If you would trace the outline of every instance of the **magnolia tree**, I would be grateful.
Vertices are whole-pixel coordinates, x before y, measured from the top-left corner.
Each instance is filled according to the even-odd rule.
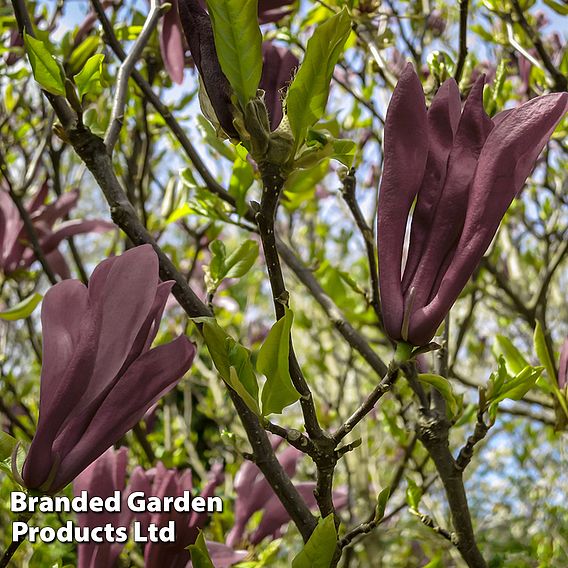
[[[456,3],[384,0],[179,0],[60,2],[12,0],[1,7],[0,200],[0,524],[1,566],[316,567],[567,566],[568,558],[567,460],[561,446],[568,421],[568,216],[566,127],[568,54],[561,32],[566,3],[507,0]],[[211,509],[165,505],[198,497],[222,505]],[[85,495],[101,502],[56,509],[53,503],[78,503]],[[147,536],[174,527],[172,538]]]

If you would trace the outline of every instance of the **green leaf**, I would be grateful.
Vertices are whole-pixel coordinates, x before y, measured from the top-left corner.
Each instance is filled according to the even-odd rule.
[[[256,376],[250,358],[250,351],[230,337],[216,322],[213,318],[195,318],[196,323],[203,323],[203,336],[215,366],[224,381],[239,394],[245,403],[256,415],[260,417],[260,410],[258,402],[258,386]]]
[[[534,346],[537,355],[541,363],[545,368],[549,379],[555,386],[557,383],[557,379],[555,367],[550,352],[549,352],[545,337],[544,332],[539,321],[537,320],[533,338]]]
[[[562,4],[553,0],[544,0],[544,3],[557,13],[564,16],[568,15],[568,6]]]
[[[194,544],[189,545],[186,549],[190,552],[192,564],[194,568],[215,568],[209,554],[202,531],[199,531],[199,534]]]
[[[251,99],[255,96],[261,76],[263,63],[262,54],[262,36],[258,24],[258,0],[208,0],[207,3],[214,33],[215,45],[221,68],[235,92],[242,108]]]
[[[323,519],[320,519],[314,531],[305,545],[298,555],[292,560],[292,568],[329,568],[334,555],[337,544],[337,535],[333,513]]]
[[[351,168],[353,164],[357,147],[357,144],[353,140],[343,139],[335,139],[333,142],[333,151],[331,158],[335,159],[343,164],[349,168]]]
[[[422,382],[430,385],[440,392],[446,402],[449,418],[455,417],[459,414],[461,405],[459,400],[454,394],[449,381],[440,375],[430,374],[418,374],[418,379]]]
[[[391,489],[390,487],[386,487],[378,494],[374,520],[377,522],[383,519],[387,503],[390,497],[390,493]]]
[[[259,251],[259,247],[257,242],[252,240],[247,240],[236,250],[228,256],[225,263],[226,273],[224,278],[239,278],[243,276],[251,269],[258,257]]]
[[[291,129],[295,140],[295,152],[305,140],[308,129],[312,126],[323,116],[327,102],[331,78],[336,64],[351,30],[351,20],[347,11],[343,10],[319,26],[308,42],[304,59],[288,91],[286,99],[286,107]]]
[[[0,312],[0,319],[12,321],[24,319],[30,316],[42,299],[42,295],[38,293],[34,293],[14,306],[4,311]]]
[[[65,83],[62,71],[58,63],[48,50],[43,42],[29,35],[24,32],[24,42],[35,80],[45,91],[55,95],[65,95]]]
[[[238,155],[234,161],[232,173],[229,184],[228,193],[235,198],[237,207],[237,213],[243,217],[247,211],[246,196],[247,192],[253,183],[254,181],[254,173],[251,164],[244,158]]]
[[[223,242],[219,240],[215,240],[210,246],[212,256],[210,264],[204,268],[207,286],[209,292],[214,292],[225,278],[239,278],[245,275],[251,268],[254,264],[258,256],[259,250],[258,242],[251,240],[247,240],[228,256]]]
[[[88,93],[97,94],[102,87],[101,82],[103,63],[105,56],[102,54],[96,54],[89,58],[80,72],[74,76],[74,81],[78,88],[80,98],[82,101],[83,96]]]
[[[273,325],[259,351],[256,366],[258,371],[266,376],[266,382],[263,387],[261,396],[263,416],[273,413],[280,414],[284,408],[299,400],[300,395],[294,387],[289,373],[289,358],[290,334],[293,321],[293,312],[286,307],[285,315]]]
[[[0,429],[0,461],[4,461],[10,459],[16,445],[17,441],[16,439]]]
[[[423,490],[410,478],[407,478],[407,482],[406,499],[407,503],[411,509],[418,510],[419,504],[423,494]]]
[[[501,353],[504,357],[508,372],[512,375],[517,374],[529,364],[520,352],[514,345],[508,337],[498,334],[493,347],[493,352],[497,359]]]
[[[89,58],[94,55],[99,47],[100,41],[99,35],[90,35],[77,47],[73,51],[68,62],[68,67],[72,73],[76,73],[83,68]]]

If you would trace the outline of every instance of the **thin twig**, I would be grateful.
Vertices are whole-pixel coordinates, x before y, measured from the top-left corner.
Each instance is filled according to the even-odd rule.
[[[398,376],[399,370],[399,366],[392,366],[388,371],[384,378],[373,390],[359,407],[333,435],[333,439],[338,443],[350,433],[355,427],[375,406],[378,401],[385,393],[389,391],[396,380]]]
[[[375,241],[372,230],[366,221],[358,203],[356,196],[356,186],[355,169],[353,167],[344,178],[343,183],[342,195],[354,218],[356,224],[364,240],[367,254],[371,283],[371,305],[382,328],[382,320],[379,287],[379,280]]]
[[[110,122],[105,137],[105,145],[111,154],[118,139],[123,122],[124,112],[128,90],[128,82],[134,68],[144,48],[151,36],[163,11],[163,8],[158,0],[151,0],[150,11],[146,19],[141,32],[119,69],[117,77],[117,86],[112,109]]]
[[[180,144],[206,185],[209,191],[220,196],[226,195],[226,191],[214,178],[201,158],[182,127],[172,114],[168,108],[153,91],[151,86],[137,69],[133,69],[131,73],[132,78],[138,86],[146,98],[161,116]],[[116,36],[112,26],[105,13],[100,0],[91,0],[92,5],[101,23],[107,44],[121,61],[125,60],[127,56]]]
[[[459,3],[460,13],[459,36],[459,53],[454,76],[454,78],[458,84],[462,76],[468,52],[467,41],[467,26],[468,20],[469,0],[460,0]]]
[[[544,66],[551,76],[554,82],[554,90],[558,92],[565,92],[568,88],[568,79],[552,62],[548,53],[545,48],[539,35],[528,22],[520,5],[518,0],[512,0],[512,4],[515,11],[518,22],[534,46],[540,57]]]
[[[37,233],[30,216],[20,197],[16,192],[13,183],[9,174],[8,167],[5,161],[2,153],[0,153],[0,172],[3,176],[8,188],[9,195],[17,209],[24,226],[26,235],[30,242],[31,247],[37,259],[40,263],[47,277],[51,284],[57,284],[57,279],[42,250]]]

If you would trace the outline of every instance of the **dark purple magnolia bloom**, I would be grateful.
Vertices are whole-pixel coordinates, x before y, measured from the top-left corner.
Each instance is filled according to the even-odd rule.
[[[182,27],[178,10],[178,0],[171,0],[172,7],[163,17],[161,23],[161,29],[159,35],[160,47],[165,69],[172,80],[178,84],[182,84],[185,62],[185,47]]]
[[[264,42],[262,46],[263,58],[263,68],[259,88],[265,90],[265,102],[269,115],[271,130],[275,130],[281,122],[283,115],[282,105],[283,95],[283,91],[291,81],[293,76],[294,70],[299,66],[299,60],[289,49],[277,46],[270,42]]]
[[[568,337],[564,342],[561,350],[559,362],[558,385],[560,389],[568,387]]]
[[[176,83],[181,84],[183,80],[183,73],[185,62],[185,46],[182,27],[179,12],[179,0],[171,0],[172,7],[163,17],[159,36],[161,53],[165,68],[172,80]],[[291,12],[294,0],[260,0],[258,8],[259,12],[259,20],[261,24],[277,21]],[[204,11],[207,7],[205,0],[199,0],[198,4]]]
[[[57,249],[59,243],[70,236],[92,232],[104,232],[115,228],[114,224],[101,220],[79,220],[65,221],[59,224],[56,230],[53,229],[54,224],[69,213],[76,204],[79,196],[78,190],[73,190],[64,194],[48,205],[44,204],[48,193],[48,185],[44,183],[41,188],[32,198],[26,207],[37,234],[39,243],[47,261],[55,272],[63,278],[70,278],[70,271],[63,256]],[[0,187],[0,268],[7,274],[11,274],[19,268],[28,268],[36,258],[31,246],[19,212],[8,193]]]
[[[461,112],[459,89],[453,79],[446,81],[435,96],[430,109],[426,108],[421,84],[410,63],[395,88],[387,113],[384,138],[384,162],[378,210],[378,234],[380,285],[384,323],[389,337],[421,346],[429,342],[487,250],[510,203],[522,188],[539,154],[568,107],[568,93],[557,93],[538,97],[512,110],[507,110],[490,119],[484,111],[482,100],[484,77],[480,78],[474,86]],[[412,215],[408,258],[403,266],[403,249],[409,214],[416,197],[416,204]]]
[[[427,29],[431,31],[434,36],[437,37],[441,36],[444,32],[446,28],[447,23],[447,19],[445,15],[442,11],[438,9],[434,9],[428,16],[426,21],[426,25]]]
[[[179,15],[184,32],[192,57],[197,68],[206,94],[209,100],[209,104],[201,98],[202,108],[207,115],[207,108],[210,104],[218,123],[227,135],[232,138],[239,138],[238,134],[233,124],[233,105],[231,101],[232,89],[221,68],[217,55],[211,21],[209,15],[200,4],[199,0],[178,0]],[[205,94],[200,91],[202,98]]]
[[[257,544],[267,536],[276,538],[280,535],[282,527],[290,521],[290,517],[258,467],[254,463],[246,461],[240,468],[235,479],[235,489],[237,496],[235,507],[235,523],[227,538],[227,544],[234,547],[243,540],[248,522],[256,511],[262,511],[263,515],[259,524],[248,539],[251,544]],[[290,446],[278,455],[278,459],[287,475],[293,478],[299,461],[303,455],[300,451]],[[313,509],[317,505],[314,493],[316,486],[313,482],[295,483],[296,488],[309,507]],[[334,503],[337,509],[345,507],[347,503],[347,494],[344,489],[334,491]],[[281,441],[274,439],[273,446],[276,450]]]
[[[217,122],[229,137],[238,139],[239,136],[233,124],[233,105],[231,101],[232,89],[221,68],[217,55],[211,22],[203,2],[199,0],[177,0],[180,23],[209,101],[200,99],[205,114],[210,116],[209,105],[214,114]],[[291,65],[296,66],[298,62],[291,53],[278,52],[280,61],[276,61],[277,54],[273,52],[269,68],[263,71],[263,77],[271,89],[266,89],[271,98],[270,104],[274,104],[275,109],[272,123],[273,129],[281,120],[281,109],[278,92],[290,79]],[[162,52],[167,69],[181,65],[180,49],[174,38],[179,32],[179,24],[175,22],[176,14],[171,14],[166,30],[169,35],[162,40]],[[265,0],[259,2],[259,19],[262,23],[277,20],[290,11],[290,5],[294,3],[289,0]],[[175,79],[182,76],[169,73]],[[169,47],[165,51],[165,41]],[[277,69],[273,69],[272,65],[277,65]],[[172,31],[177,25],[177,32]]]
[[[259,20],[261,24],[280,21],[279,20],[292,12],[292,7],[296,0],[259,0],[258,6]]]
[[[89,512],[77,514],[78,523],[80,527],[92,528],[109,524],[115,527],[128,527],[134,515],[126,505],[127,495],[125,490],[126,480],[127,450],[124,446],[117,450],[110,448],[80,474],[76,478],[73,484],[74,494],[79,495],[86,490],[90,498],[96,496],[105,499],[113,495],[115,491],[122,491],[121,512],[105,512],[97,513]],[[115,543],[105,542],[99,543],[87,542],[78,544],[78,561],[77,568],[114,568],[125,543]]]
[[[135,516],[145,530],[151,522],[161,527],[166,526],[171,521],[175,521],[176,531],[176,543],[148,543],[145,548],[144,556],[146,568],[185,568],[190,566],[190,555],[186,547],[195,542],[200,531],[204,526],[207,520],[207,513],[188,513],[173,511],[154,513],[140,513]],[[160,461],[155,469],[145,471],[139,467],[134,470],[131,479],[131,491],[142,491],[148,496],[156,496],[160,498],[182,496],[184,491],[193,492],[192,475],[190,469],[183,472],[166,469]],[[226,545],[208,542],[207,546],[214,565],[218,568],[229,567],[243,559],[247,553],[242,551],[235,551]],[[221,484],[224,478],[222,466],[216,465],[211,471],[209,480],[199,495],[205,498],[212,496],[217,486]]]
[[[183,335],[169,343],[150,349],[159,327],[161,316],[173,282],[159,283],[157,256],[150,245],[144,245],[103,261],[93,272],[88,288],[76,280],[66,280],[52,287],[44,297],[42,308],[43,354],[38,427],[23,467],[23,479],[26,487],[52,493],[58,492],[137,423],[154,403],[173,387],[190,367],[195,353],[195,346]]]

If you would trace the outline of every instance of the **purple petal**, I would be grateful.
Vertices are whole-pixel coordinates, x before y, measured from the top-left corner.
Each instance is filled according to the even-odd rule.
[[[197,0],[178,0],[179,14],[186,39],[194,61],[219,123],[228,136],[235,138],[239,137],[233,123],[233,115],[231,97],[232,90],[228,81],[222,71],[217,55],[212,27],[209,16]]]
[[[414,314],[411,324],[411,339],[418,346],[428,342],[467,282],[493,239],[502,218],[514,197],[522,188],[535,163],[538,156],[568,108],[568,93],[555,93],[533,99],[508,114],[491,132],[480,155],[470,194],[466,218],[462,234],[453,259],[442,281],[437,293],[428,305]]]
[[[27,209],[30,214],[33,213],[42,206],[43,206],[47,197],[48,193],[48,186],[47,182],[44,182],[41,187],[38,191],[32,198],[30,202],[27,207]]]
[[[558,387],[562,389],[568,386],[568,337],[564,342],[561,350],[559,362]]]
[[[426,107],[421,83],[412,66],[408,63],[393,93],[387,112],[384,139],[384,162],[378,209],[378,247],[380,278],[380,288],[384,322],[388,335],[394,339],[400,338],[403,315],[403,302],[401,286],[401,269],[403,246],[409,210],[421,184],[424,174],[428,149],[428,136]]]
[[[82,283],[74,280],[67,280],[56,285],[47,292],[43,300],[42,309],[43,355],[38,426],[24,465],[23,475],[28,488],[35,488],[44,483],[52,467],[54,458],[51,447],[67,415],[61,408],[73,409],[77,405],[87,386],[95,360],[97,345],[97,326],[90,316],[87,289]],[[76,380],[78,376],[85,377],[83,381]]]
[[[178,0],[171,0],[172,6],[170,10],[165,14],[162,20],[162,27],[159,35],[161,52],[164,65],[168,74],[173,81],[178,84],[182,84],[183,80],[185,61],[185,53],[183,35],[178,9]]]
[[[34,223],[39,222],[45,223],[49,227],[53,226],[54,223],[65,216],[76,206],[79,196],[79,189],[73,189],[57,198],[54,202],[42,208],[37,210],[33,216]]]
[[[115,527],[129,525],[133,516],[132,512],[126,507],[126,498],[125,485],[127,458],[127,449],[123,447],[118,450],[111,448],[103,454],[75,479],[73,486],[75,496],[86,490],[90,496],[97,496],[104,499],[113,495],[116,490],[123,492],[122,506],[120,513],[112,513],[108,512],[96,513],[90,512],[77,514],[78,526],[91,528],[110,524]],[[124,543],[91,543],[78,543],[78,568],[89,568],[98,566],[112,568],[124,547]]]
[[[63,255],[56,249],[44,256],[47,262],[47,263],[58,276],[63,280],[72,278],[69,267]]]
[[[104,220],[73,220],[62,223],[58,228],[58,230],[41,239],[40,244],[42,250],[44,254],[48,254],[54,250],[63,240],[76,235],[90,233],[99,233],[111,230],[116,229],[116,226]],[[25,266],[29,266],[35,259],[35,254],[32,249],[27,249],[23,256],[23,261]]]
[[[158,257],[150,245],[143,245],[126,251],[112,263],[103,287],[100,291],[96,289],[94,295],[89,298],[95,302],[92,310],[101,318],[100,337],[95,368],[93,373],[97,381],[92,381],[85,397],[86,402],[92,401],[108,387],[121,369],[128,356],[139,331],[149,314],[155,300],[158,283]],[[98,296],[102,292],[102,299]]]
[[[276,535],[281,527],[291,519],[289,515],[275,494],[264,507],[263,516],[258,526],[251,536],[250,539],[251,544],[257,544],[263,540],[266,536]],[[317,504],[314,494],[316,484],[312,482],[299,483],[294,485],[306,503],[308,507],[315,508]],[[346,506],[347,502],[347,493],[344,488],[333,493],[333,499],[336,509],[340,509]]]
[[[207,483],[199,495],[206,499],[209,497],[213,496],[216,488],[223,483],[225,477],[223,466],[220,464],[215,464],[209,473],[208,479]],[[204,526],[208,516],[208,512],[197,513],[199,512],[192,512],[189,524],[190,528],[196,531]],[[195,537],[197,539],[197,531]]]
[[[412,217],[412,225],[408,258],[405,267],[403,281],[403,293],[406,293],[422,256],[422,251],[426,243],[427,236],[431,228],[434,214],[446,177],[448,157],[452,148],[461,113],[461,101],[458,87],[454,79],[450,78],[443,84],[435,95],[427,114],[429,138],[429,147],[425,173]]]
[[[286,88],[291,81],[293,72],[299,64],[299,60],[289,49],[277,46],[270,42],[264,42],[262,46],[263,54],[263,68],[259,88],[265,90],[265,101],[270,119],[271,129],[273,130],[277,128],[283,118],[282,103],[284,95],[282,90]]]
[[[493,128],[493,123],[483,109],[483,98],[484,76],[481,76],[474,85],[464,106],[448,161],[448,167],[443,188],[439,194],[428,237],[420,256],[420,264],[405,296],[407,302],[413,288],[414,310],[424,307],[435,293],[447,266],[451,260],[461,233],[467,210],[469,193],[480,154],[487,137]],[[412,326],[412,317],[409,324]]]
[[[63,458],[53,486],[61,489],[111,445],[133,427],[142,417],[148,408],[167,392],[172,389],[190,367],[195,354],[195,347],[186,337],[181,336],[173,341],[150,350],[135,361],[107,395],[79,441],[68,454],[63,454]]]
[[[260,23],[264,24],[267,23],[276,22],[285,16],[292,12],[292,5],[294,4],[294,0],[259,0],[258,7],[258,11]]]

